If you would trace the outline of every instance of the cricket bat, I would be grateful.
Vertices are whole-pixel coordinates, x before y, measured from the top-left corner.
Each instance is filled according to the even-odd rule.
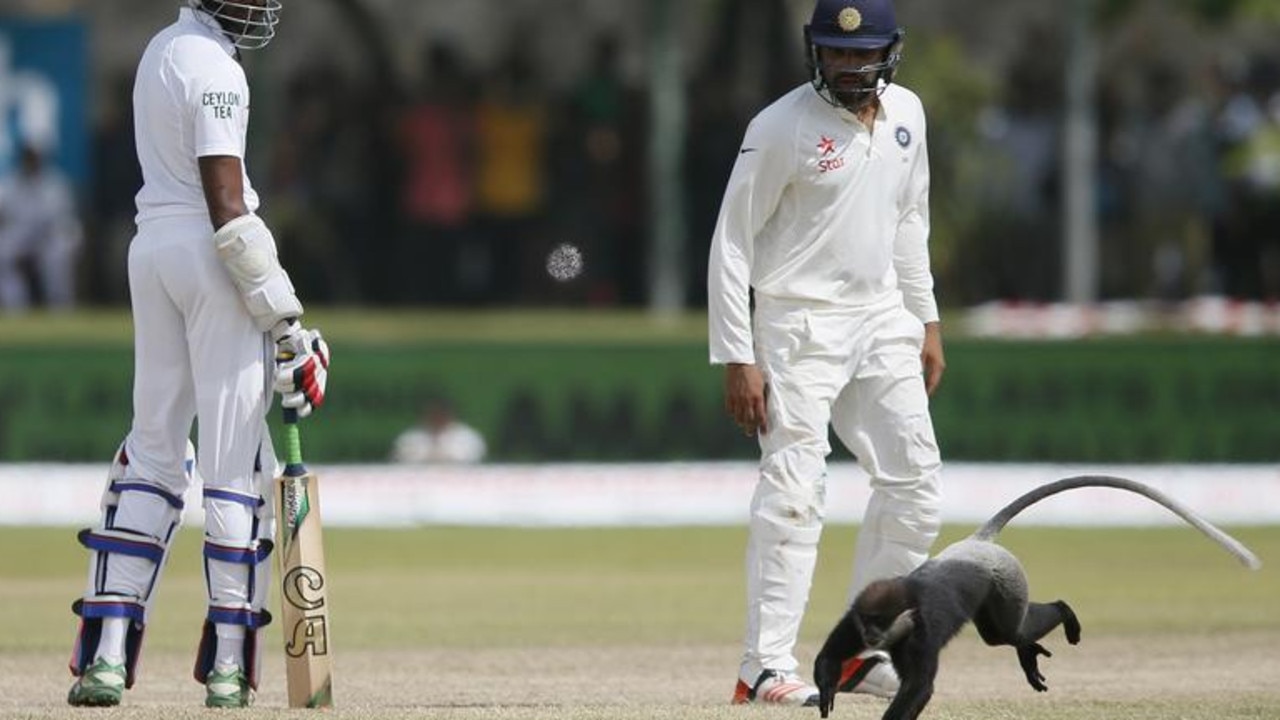
[[[281,622],[283,629],[288,699],[290,708],[324,708],[332,706],[332,647],[330,643],[326,569],[323,550],[318,478],[307,470],[303,462],[296,409],[286,408],[284,413],[286,452],[286,466],[282,475],[276,479],[277,523],[281,581]]]

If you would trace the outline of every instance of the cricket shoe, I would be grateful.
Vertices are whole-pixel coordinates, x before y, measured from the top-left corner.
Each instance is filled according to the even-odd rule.
[[[883,698],[893,698],[898,692],[900,681],[887,653],[881,650],[867,650],[845,662],[842,667],[841,677],[837,687],[839,692],[848,692],[872,695]]]
[[[123,664],[112,664],[100,658],[87,668],[73,685],[68,693],[67,702],[73,706],[119,706],[126,681],[126,670]]]
[[[797,674],[766,669],[761,673],[753,688],[740,678],[737,683],[731,703],[737,705],[755,703],[803,707],[818,706],[819,694],[817,688],[802,681]]]
[[[252,703],[253,695],[246,674],[236,666],[225,670],[213,669],[206,678],[206,692],[205,706],[211,708],[242,708],[247,707]]]

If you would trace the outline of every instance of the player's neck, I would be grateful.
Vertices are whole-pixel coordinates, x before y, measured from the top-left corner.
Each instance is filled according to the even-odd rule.
[[[869,130],[873,130],[875,120],[878,114],[880,106],[878,98],[877,98],[855,112],[855,117]]]

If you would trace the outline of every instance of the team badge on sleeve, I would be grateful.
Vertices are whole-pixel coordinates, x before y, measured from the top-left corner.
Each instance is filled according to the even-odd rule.
[[[905,149],[909,147],[912,141],[912,135],[909,129],[904,126],[898,126],[895,130],[895,139],[901,148]]]
[[[232,91],[207,91],[202,94],[201,104],[213,119],[232,119],[234,112],[244,104],[240,93]]]

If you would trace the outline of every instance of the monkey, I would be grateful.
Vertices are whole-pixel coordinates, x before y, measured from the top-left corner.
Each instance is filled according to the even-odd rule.
[[[822,719],[830,714],[846,661],[861,658],[868,669],[876,662],[890,661],[902,680],[899,689],[883,716],[884,720],[916,720],[932,696],[941,650],[971,620],[987,646],[1012,645],[1028,683],[1038,692],[1048,689],[1037,659],[1052,654],[1038,642],[1060,624],[1069,644],[1079,643],[1082,627],[1070,606],[1061,600],[1046,603],[1030,602],[1026,574],[1017,558],[994,540],[1009,521],[1035,503],[1060,492],[1083,487],[1110,487],[1140,494],[1164,506],[1221,545],[1250,569],[1259,569],[1262,563],[1248,548],[1169,496],[1142,483],[1118,477],[1085,475],[1066,478],[1031,490],[1003,508],[970,536],[951,545],[904,577],[877,580],[862,591],[829,635],[814,662],[814,679],[819,691],[819,708]]]

